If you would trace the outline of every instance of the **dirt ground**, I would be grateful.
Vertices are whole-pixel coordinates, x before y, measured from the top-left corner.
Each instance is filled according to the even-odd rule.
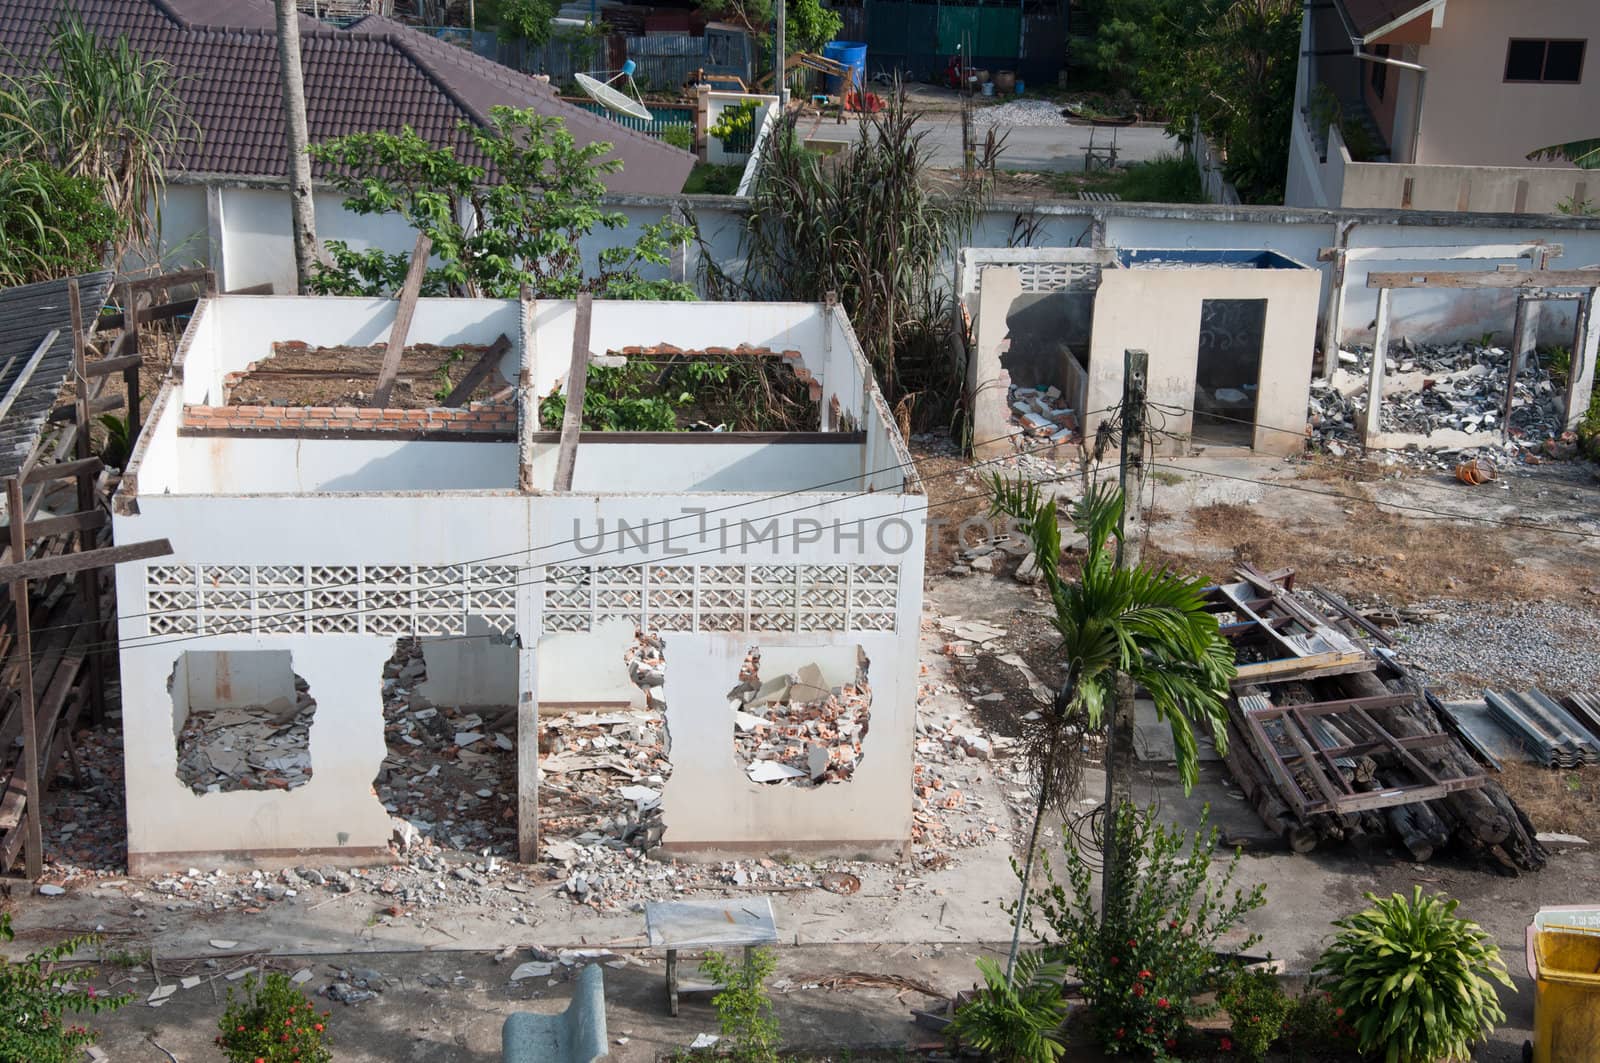
[[[274,342],[273,355],[245,373],[228,390],[226,403],[270,406],[360,406],[369,404],[385,355],[385,347],[309,347],[302,342]],[[480,360],[488,347],[476,344],[416,344],[405,347],[387,405],[393,408],[422,408],[441,405],[454,388]],[[475,401],[485,401],[507,385],[495,371],[468,396]]]

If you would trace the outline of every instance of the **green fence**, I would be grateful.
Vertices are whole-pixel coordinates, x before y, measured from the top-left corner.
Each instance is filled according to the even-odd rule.
[[[667,107],[647,105],[653,117],[649,121],[636,117],[615,112],[590,99],[580,98],[563,98],[569,103],[608,118],[628,128],[659,138],[663,136],[666,129],[672,127],[680,127],[693,132],[693,109],[684,107]]]
[[[947,63],[959,50],[977,67],[1014,70],[1024,79],[1053,84],[1065,61],[1067,17],[1063,7],[1010,4],[948,4],[887,0],[865,0],[861,8],[845,7],[846,33],[868,43],[868,74],[898,70],[915,79],[942,80]]]

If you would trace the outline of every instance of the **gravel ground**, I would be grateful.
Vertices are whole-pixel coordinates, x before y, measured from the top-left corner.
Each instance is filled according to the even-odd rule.
[[[1437,620],[1404,626],[1399,633],[1401,659],[1424,669],[1442,698],[1481,698],[1484,686],[1522,691],[1536,686],[1548,693],[1600,692],[1600,611],[1548,602],[1522,602],[1494,605],[1448,600],[1433,600],[1423,606],[1441,613]]]
[[[1035,127],[1065,126],[1067,122],[1061,113],[1060,105],[1046,100],[1024,99],[978,108],[974,113],[975,122],[980,125]]]

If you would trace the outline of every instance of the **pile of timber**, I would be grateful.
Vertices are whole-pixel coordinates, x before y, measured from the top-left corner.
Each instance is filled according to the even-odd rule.
[[[1291,569],[1268,573],[1245,565],[1239,582],[1210,589],[1208,601],[1236,649],[1238,673],[1228,705],[1226,766],[1262,820],[1297,853],[1340,842],[1371,853],[1397,847],[1418,863],[1449,852],[1514,873],[1540,869],[1547,859],[1530,822],[1455,733],[1433,697],[1387,648],[1368,651],[1357,637],[1364,633],[1386,646],[1393,641],[1336,595],[1317,587],[1310,596],[1295,593]]]

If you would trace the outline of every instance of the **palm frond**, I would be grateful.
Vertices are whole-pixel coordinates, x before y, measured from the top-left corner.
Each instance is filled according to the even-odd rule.
[[[1584,139],[1538,148],[1528,153],[1526,158],[1531,161],[1566,161],[1580,168],[1589,169],[1600,168],[1600,137]]]

